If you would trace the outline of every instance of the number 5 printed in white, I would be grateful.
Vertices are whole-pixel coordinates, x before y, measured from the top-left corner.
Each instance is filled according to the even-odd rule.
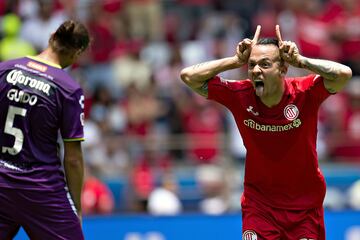
[[[16,155],[17,154],[21,151],[23,144],[24,136],[22,130],[13,126],[14,120],[16,115],[19,115],[25,117],[26,113],[26,109],[13,106],[9,106],[9,107],[6,120],[4,132],[7,134],[14,136],[15,138],[14,146],[12,147],[2,147],[2,153],[6,153],[7,152],[12,155]]]

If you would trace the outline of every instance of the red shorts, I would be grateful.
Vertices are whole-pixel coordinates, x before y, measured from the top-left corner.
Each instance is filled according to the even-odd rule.
[[[256,202],[249,202],[252,200],[247,200],[247,202],[242,204],[242,223],[243,239],[255,239],[260,240],[264,239],[269,240],[277,240],[281,239],[294,240],[298,240],[304,238],[320,240],[325,240],[324,212],[322,207],[313,209],[303,210],[289,210],[272,208],[263,204]]]

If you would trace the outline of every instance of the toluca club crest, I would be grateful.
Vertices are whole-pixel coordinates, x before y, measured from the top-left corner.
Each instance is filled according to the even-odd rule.
[[[248,230],[244,232],[243,235],[242,239],[245,240],[257,240],[257,235],[254,231],[250,230]]]
[[[284,109],[284,115],[286,118],[287,119],[291,121],[296,119],[297,118],[299,114],[299,110],[298,109],[295,105],[291,104],[289,105],[287,105]]]

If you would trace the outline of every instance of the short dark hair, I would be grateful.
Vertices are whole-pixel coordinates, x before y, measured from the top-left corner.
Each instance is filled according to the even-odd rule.
[[[89,34],[87,29],[82,23],[72,20],[67,20],[59,26],[55,33],[50,37],[49,43],[50,47],[57,53],[65,55],[73,53],[77,51],[84,51],[88,47],[90,40]]]
[[[279,42],[278,39],[274,38],[260,38],[257,42],[256,44],[259,45],[272,45],[279,46]]]

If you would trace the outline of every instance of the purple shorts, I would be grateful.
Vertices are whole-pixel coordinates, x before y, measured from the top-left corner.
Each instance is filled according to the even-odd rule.
[[[53,239],[80,240],[84,239],[79,219],[74,211],[75,209],[70,198],[69,199],[70,194],[64,189],[56,192],[36,191],[14,189],[4,188],[0,188],[0,239],[12,239],[22,226],[30,239]]]

